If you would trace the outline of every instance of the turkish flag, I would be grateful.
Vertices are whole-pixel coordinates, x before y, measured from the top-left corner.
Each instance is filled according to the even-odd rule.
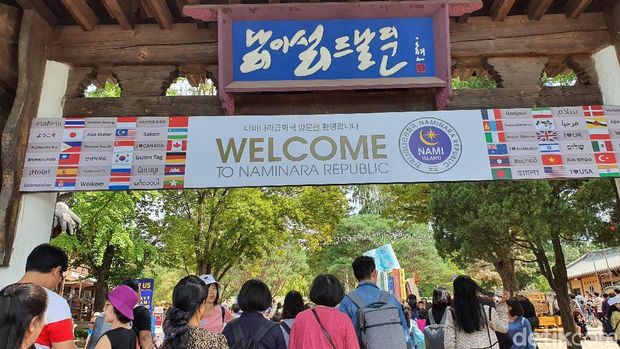
[[[595,153],[595,159],[597,164],[615,164],[616,162],[616,158],[614,153]]]

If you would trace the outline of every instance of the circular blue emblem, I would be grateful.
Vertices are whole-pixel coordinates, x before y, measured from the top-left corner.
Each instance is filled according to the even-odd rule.
[[[415,169],[421,172],[429,174],[441,173],[447,171],[456,165],[460,158],[462,151],[462,142],[460,137],[456,131],[451,125],[440,119],[427,117],[414,120],[408,124],[401,133],[399,140],[399,147],[404,160]]]

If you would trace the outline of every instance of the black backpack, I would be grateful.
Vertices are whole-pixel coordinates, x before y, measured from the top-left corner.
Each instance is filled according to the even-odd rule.
[[[243,333],[242,328],[238,324],[230,323],[233,327],[233,333],[235,340],[235,342],[231,349],[271,349],[261,343],[264,336],[272,329],[279,324],[271,322],[264,325],[260,328],[258,330],[254,336],[248,339]]]

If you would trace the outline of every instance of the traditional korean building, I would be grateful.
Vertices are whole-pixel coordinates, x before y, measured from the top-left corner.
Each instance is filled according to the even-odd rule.
[[[608,248],[606,249],[589,252],[567,266],[567,273],[570,285],[569,289],[574,293],[578,291],[583,295],[588,292],[592,293],[597,292],[599,293],[606,288],[612,286],[620,285],[620,248]]]

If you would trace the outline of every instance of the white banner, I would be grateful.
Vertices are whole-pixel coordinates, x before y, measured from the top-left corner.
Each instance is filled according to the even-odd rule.
[[[615,153],[620,147],[620,107],[585,106],[563,108],[507,109],[333,115],[224,117],[145,117],[38,119],[33,122],[21,187],[22,191],[120,190],[136,189],[164,189],[374,183],[398,183],[518,179],[619,177],[618,163],[620,156]]]

